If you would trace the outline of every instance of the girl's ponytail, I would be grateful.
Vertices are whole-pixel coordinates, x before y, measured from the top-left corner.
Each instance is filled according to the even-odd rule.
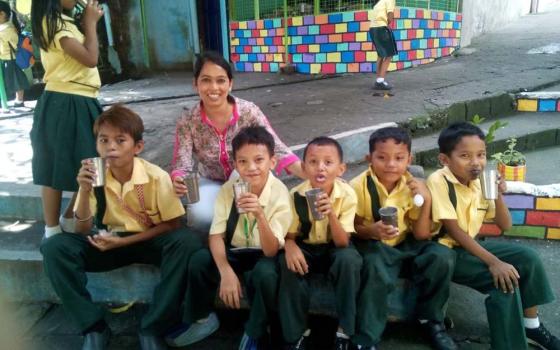
[[[22,31],[21,25],[18,19],[17,13],[13,10],[11,10],[10,15],[10,19],[16,30],[19,36],[20,34],[21,36],[21,29]]]

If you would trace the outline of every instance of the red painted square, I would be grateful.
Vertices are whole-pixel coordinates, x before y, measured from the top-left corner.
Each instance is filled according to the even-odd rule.
[[[336,73],[336,65],[332,63],[326,63],[321,65],[321,73],[329,74],[333,74]]]
[[[559,98],[557,105],[557,111],[560,112],[560,100]]]
[[[427,44],[427,48],[432,49],[434,46],[434,39],[428,39]]]
[[[368,15],[367,11],[357,11],[359,12],[355,12],[354,15],[355,21],[367,21],[368,19]]]
[[[252,30],[251,31],[251,36],[255,38],[260,36],[260,30],[254,29]]]
[[[344,33],[342,36],[342,41],[345,42],[355,42],[356,38],[355,33]]]
[[[333,24],[325,24],[320,27],[320,33],[323,34],[331,34],[335,33],[335,25]]]
[[[262,63],[262,72],[270,72],[270,64],[268,63]]]
[[[308,51],[308,45],[297,45],[296,49],[297,53],[307,53]]]
[[[239,58],[239,54],[235,53],[232,53],[230,56],[231,61],[234,62],[238,62],[240,57]]]
[[[292,26],[293,25],[292,21],[292,17],[291,17],[289,18],[288,19],[288,26]]]
[[[456,30],[452,29],[450,30],[449,31],[449,37],[454,38],[456,37]]]
[[[489,236],[500,236],[502,232],[498,226],[494,224],[483,224],[480,230],[479,235],[480,236],[488,237]]]
[[[230,24],[230,28],[233,30],[235,30],[239,28],[239,22],[231,22]]]
[[[409,50],[407,54],[407,58],[410,62],[411,61],[416,59],[416,51],[412,50],[410,52]]]
[[[416,17],[417,19],[421,19],[424,18],[424,10],[419,9],[417,10],[416,11]]]
[[[546,211],[526,211],[526,224],[531,225],[537,226],[560,227],[560,212],[550,211],[544,212]]]
[[[362,51],[355,51],[354,54],[354,58],[355,62],[361,63],[366,61],[366,52]]]
[[[416,29],[408,29],[407,32],[407,38],[408,40],[415,39],[416,37]]]
[[[462,20],[462,14],[458,13],[456,16],[456,20],[459,22],[463,21]]]
[[[243,51],[245,53],[251,53],[252,51],[252,46],[244,46]]]
[[[282,37],[274,37],[273,40],[273,45],[280,46],[284,45],[283,44],[283,42]]]

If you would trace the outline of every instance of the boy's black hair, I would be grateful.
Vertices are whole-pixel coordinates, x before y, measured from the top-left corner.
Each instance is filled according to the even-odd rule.
[[[315,138],[307,144],[305,148],[304,147],[303,160],[305,161],[309,147],[313,145],[318,146],[332,146],[336,148],[339,158],[340,162],[343,162],[343,152],[342,148],[339,143],[335,139],[325,136],[320,136]]]
[[[370,135],[369,142],[369,153],[374,152],[376,143],[380,142],[384,142],[390,139],[394,140],[398,144],[405,144],[410,154],[411,150],[411,138],[406,129],[399,127],[387,127],[376,130]]]
[[[228,61],[220,53],[213,51],[206,51],[197,58],[193,71],[195,80],[197,80],[200,74],[205,63],[210,62],[215,64],[219,66],[225,70],[230,81],[233,79],[233,75],[232,68]]]
[[[483,131],[477,126],[473,124],[466,122],[459,122],[452,124],[443,130],[442,130],[438,138],[439,152],[448,155],[450,155],[462,138],[466,136],[478,136],[481,140],[485,141],[485,135]]]
[[[16,12],[12,10],[8,2],[4,1],[0,1],[0,12],[4,12],[8,19],[11,17],[11,21],[15,28],[19,36],[20,33],[21,35],[21,26]]]
[[[141,117],[123,104],[119,103],[114,105],[100,114],[96,120],[93,127],[94,133],[97,139],[101,126],[106,124],[110,125],[118,129],[122,132],[129,135],[133,138],[135,143],[143,139],[144,126]]]
[[[264,127],[260,126],[250,126],[245,128],[244,128],[233,138],[232,143],[232,147],[234,158],[235,160],[237,151],[243,146],[248,145],[263,145],[267,147],[270,156],[272,157],[274,154],[275,143],[274,138]]]

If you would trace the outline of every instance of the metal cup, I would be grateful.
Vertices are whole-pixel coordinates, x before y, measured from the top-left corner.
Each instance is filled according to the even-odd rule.
[[[317,220],[321,220],[324,219],[324,214],[319,211],[316,205],[316,201],[317,201],[319,196],[323,193],[323,190],[319,188],[314,188],[312,189],[305,192],[305,193],[308,205],[310,209],[313,219]]]
[[[388,207],[384,207],[379,209],[379,214],[383,223],[386,225],[391,225],[396,228],[398,229],[398,209],[395,207],[390,206]]]
[[[200,200],[199,193],[199,181],[197,173],[190,173],[183,177],[183,182],[187,188],[187,192],[185,198],[185,204],[192,204],[197,202]]]
[[[93,187],[101,187],[105,185],[106,179],[106,166],[105,161],[103,158],[99,157],[94,157],[96,158],[89,158],[95,169],[95,177],[92,184]]]
[[[236,203],[242,195],[246,193],[250,192],[250,183],[239,179],[236,183],[235,181],[233,185],[234,191],[235,199]],[[238,213],[243,213],[247,212],[244,209],[237,206],[237,209]]]
[[[496,200],[498,197],[498,175],[496,170],[492,169],[485,169],[480,175],[480,181],[482,193],[484,198],[488,200]]]

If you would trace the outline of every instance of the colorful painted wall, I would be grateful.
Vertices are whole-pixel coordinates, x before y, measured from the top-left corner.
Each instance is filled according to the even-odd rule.
[[[545,91],[541,92],[533,92],[521,93],[516,96],[517,106],[517,111],[528,112],[560,112],[560,92],[548,92]]]
[[[512,221],[513,225],[511,229],[503,233],[505,236],[514,237],[524,237],[545,239],[560,239],[560,198],[554,198],[544,197],[522,194],[507,194],[504,198],[512,216]],[[499,228],[493,224],[484,224],[481,230],[481,234],[485,236],[498,236],[502,234]]]
[[[287,32],[289,62],[295,65],[297,71],[301,73],[321,74],[370,72],[375,71],[377,57],[369,36],[369,31],[371,11],[348,12],[289,18]],[[399,53],[393,60],[390,70],[398,70],[432,62],[437,58],[450,55],[459,45],[462,15],[456,13],[410,8],[400,8],[395,11],[394,33]],[[284,27],[283,18],[269,19],[230,23],[231,60],[235,63],[237,71],[248,72],[276,72],[284,63]]]

